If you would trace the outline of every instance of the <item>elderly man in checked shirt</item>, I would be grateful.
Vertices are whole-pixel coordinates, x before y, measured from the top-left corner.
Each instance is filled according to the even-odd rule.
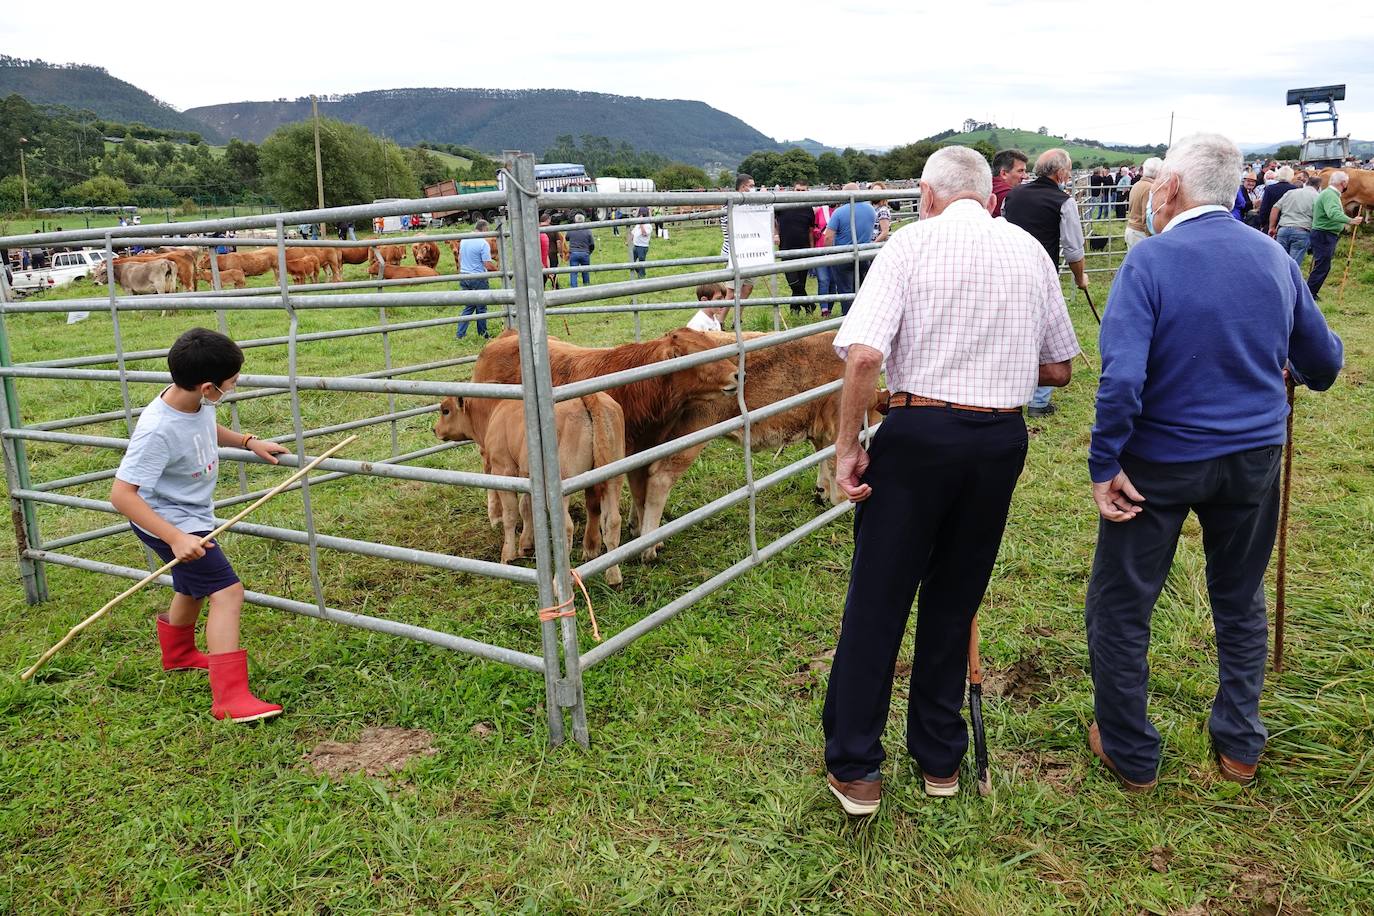
[[[968,735],[960,710],[971,623],[986,588],[1001,541],[1012,494],[1027,453],[1027,433],[1021,409],[1038,385],[1066,385],[1078,347],[1055,268],[1031,234],[989,214],[992,201],[991,170],[982,155],[963,147],[946,147],[929,157],[920,184],[920,221],[894,234],[877,259],[833,343],[846,364],[837,442],[839,483],[857,506],[850,586],[823,713],[829,786],[849,815],[868,815],[877,810],[881,794],[882,732],[888,716],[894,667],[914,598],[918,605],[907,721],[907,747],[922,771],[927,795],[954,796]],[[888,415],[865,452],[857,440],[867,401],[884,360],[891,396]]]

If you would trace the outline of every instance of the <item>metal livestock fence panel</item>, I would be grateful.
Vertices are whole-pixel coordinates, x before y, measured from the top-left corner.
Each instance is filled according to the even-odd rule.
[[[167,349],[125,349],[120,314],[171,307],[215,310],[222,332],[231,310],[279,311],[287,321],[287,334],[243,340],[243,348],[286,346],[286,375],[241,375],[239,389],[225,398],[232,429],[239,429],[238,403],[253,398],[286,397],[292,428],[273,437],[295,452],[280,456],[284,468],[304,465],[307,440],[349,430],[390,425],[392,447],[381,460],[327,459],[318,476],[295,483],[302,496],[303,524],[299,529],[249,522],[235,527],[242,534],[307,547],[312,603],[253,591],[245,596],[251,603],[423,642],[543,674],[550,743],[564,742],[570,717],[573,740],[589,742],[582,673],[719,588],[851,510],[848,503],[830,507],[769,543],[758,543],[757,494],[834,458],[833,445],[755,479],[751,423],[834,393],[838,380],[752,411],[744,401],[745,354],[837,328],[840,318],[778,332],[782,306],[853,298],[843,295],[739,299],[742,281],[791,271],[871,261],[880,246],[871,244],[780,253],[775,262],[745,267],[727,257],[709,257],[595,265],[597,270],[692,268],[686,272],[546,292],[545,278],[566,271],[543,268],[538,234],[566,228],[539,225],[539,210],[570,206],[636,209],[640,206],[695,208],[685,212],[582,223],[588,227],[717,218],[739,203],[797,206],[879,199],[915,199],[911,191],[547,193],[536,189],[532,156],[510,154],[505,192],[462,195],[463,207],[504,208],[505,220],[489,233],[437,233],[406,237],[405,242],[496,238],[502,289],[453,291],[427,288],[454,277],[288,284],[287,249],[294,247],[372,247],[393,243],[384,238],[349,241],[287,239],[285,227],[305,223],[333,223],[414,212],[419,201],[406,201],[185,223],[51,233],[0,238],[0,247],[97,242],[110,257],[121,244],[167,244],[213,248],[236,240],[191,234],[270,228],[275,232],[278,281],[274,287],[224,290],[215,257],[210,257],[211,291],[134,296],[120,294],[111,270],[105,297],[18,302],[0,271],[0,437],[26,599],[33,604],[47,599],[46,563],[137,580],[144,571],[78,556],[67,549],[127,532],[127,524],[109,525],[45,541],[39,526],[39,505],[114,513],[111,503],[60,493],[64,489],[113,478],[113,468],[36,482],[25,446],[32,442],[123,450],[140,413],[130,397],[130,384],[170,382],[168,373],[131,370],[128,362],[166,357]],[[573,599],[574,579],[592,576],[712,516],[743,504],[748,506],[748,555],[582,654],[576,616],[538,615],[540,654],[329,606],[318,563],[321,549],[533,585],[538,609],[566,608]],[[508,491],[527,496],[531,503],[535,564],[531,568],[319,532],[310,498],[312,486],[356,476]],[[557,402],[725,358],[736,360],[738,416],[568,480],[560,479],[554,411]],[[562,518],[563,495],[734,431],[743,438],[743,485],[579,566],[571,567]],[[555,315],[632,313],[638,341],[641,312],[696,309],[696,301],[638,302],[639,295],[732,281],[735,341],[722,347],[572,384],[555,385],[550,367],[547,320]],[[399,449],[397,423],[436,410],[434,405],[397,409],[396,396],[518,398],[524,405],[529,473],[527,478],[414,466],[415,460],[466,444],[449,442],[403,453]],[[505,318],[518,329],[521,384],[412,380],[404,376],[471,363],[476,356],[394,366],[389,342],[394,334],[445,326],[485,316]],[[10,347],[9,316],[83,309],[103,300],[111,320],[114,352],[14,363]],[[20,380],[75,380],[119,387],[122,409],[25,424],[16,384]],[[301,345],[361,336],[381,337],[384,367],[339,377],[302,374],[297,364]],[[387,412],[310,428],[300,406],[302,391],[354,392],[388,396]],[[307,334],[299,330],[302,309],[378,308],[376,324]],[[249,491],[245,465],[262,461],[244,449],[220,448],[220,458],[238,467],[238,495],[217,500],[215,510],[246,503],[266,491]],[[421,306],[481,309],[483,313],[392,322],[387,310]],[[746,340],[741,327],[744,307],[772,307],[775,333]],[[68,430],[123,420],[125,437],[86,435]],[[428,198],[425,209],[454,205],[455,198]],[[631,296],[629,305],[597,301]]]

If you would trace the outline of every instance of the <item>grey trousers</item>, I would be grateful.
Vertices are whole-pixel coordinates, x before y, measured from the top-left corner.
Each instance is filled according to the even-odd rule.
[[[1164,464],[1123,456],[1122,468],[1145,499],[1144,510],[1133,520],[1118,523],[1101,520],[1087,596],[1085,617],[1094,689],[1094,705],[1104,751],[1127,778],[1144,783],[1156,777],[1160,754],[1160,735],[1147,718],[1148,655],[1151,614],[1171,567],[1181,527],[1190,510],[1196,512],[1203,531],[1207,584],[1217,641],[1219,680],[1208,725],[1214,744],[1224,755],[1243,763],[1257,762],[1268,735],[1258,713],[1267,653],[1267,615],[1263,581],[1275,539],[1279,509],[1279,476],[1282,448],[1276,444],[1199,462]]]

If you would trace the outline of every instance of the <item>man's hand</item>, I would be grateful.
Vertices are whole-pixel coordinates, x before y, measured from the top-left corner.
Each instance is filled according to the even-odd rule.
[[[865,449],[857,446],[850,451],[837,457],[836,475],[839,486],[851,502],[858,503],[867,499],[872,493],[872,488],[861,480],[869,465],[869,456]]]
[[[274,465],[279,463],[275,455],[284,454],[289,451],[285,446],[273,441],[255,438],[248,443],[247,448],[259,457]]]
[[[1358,216],[1351,219],[1349,225],[1353,226],[1357,226],[1362,224],[1364,220],[1364,216]]]
[[[1086,272],[1080,276],[1075,276],[1075,283],[1078,288],[1087,291],[1089,288],[1089,281]]]
[[[200,559],[204,556],[207,547],[213,547],[214,543],[210,542],[203,546],[200,543],[200,538],[195,535],[182,532],[169,544],[176,558],[184,563]]]
[[[1138,503],[1144,502],[1145,498],[1138,492],[1123,470],[1119,472],[1112,480],[1100,483],[1094,482],[1092,486],[1092,493],[1102,518],[1114,522],[1123,522],[1131,520],[1141,513],[1142,508]]]

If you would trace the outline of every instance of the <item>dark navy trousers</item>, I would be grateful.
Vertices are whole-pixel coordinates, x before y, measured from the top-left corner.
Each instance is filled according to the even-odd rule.
[[[1340,238],[1339,234],[1324,230],[1312,230],[1309,239],[1309,249],[1312,255],[1312,262],[1307,283],[1313,298],[1317,297],[1330,271]]]
[[[925,772],[941,778],[956,773],[968,743],[967,725],[961,715],[971,621],[984,594],[1000,545],[1012,495],[1026,456],[1027,432],[1021,413],[985,413],[932,407],[894,408],[873,438],[866,478],[873,494],[857,507],[851,579],[824,705],[825,757],[828,769],[842,782],[862,778],[877,770],[885,757],[881,740],[888,716],[896,661],[914,599],[918,607],[907,714],[907,749]]]
[[[1118,523],[1101,520],[1086,602],[1086,626],[1094,688],[1094,707],[1105,753],[1129,780],[1145,783],[1155,778],[1160,756],[1160,735],[1147,719],[1148,653],[1152,612],[1171,568],[1181,528],[1190,510],[1196,512],[1203,532],[1207,583],[1217,642],[1219,681],[1208,728],[1219,751],[1247,765],[1257,762],[1268,735],[1258,713],[1267,653],[1267,618],[1264,581],[1277,530],[1282,446],[1272,445],[1204,461],[1164,465],[1123,455],[1122,468],[1146,501],[1136,519]]]

